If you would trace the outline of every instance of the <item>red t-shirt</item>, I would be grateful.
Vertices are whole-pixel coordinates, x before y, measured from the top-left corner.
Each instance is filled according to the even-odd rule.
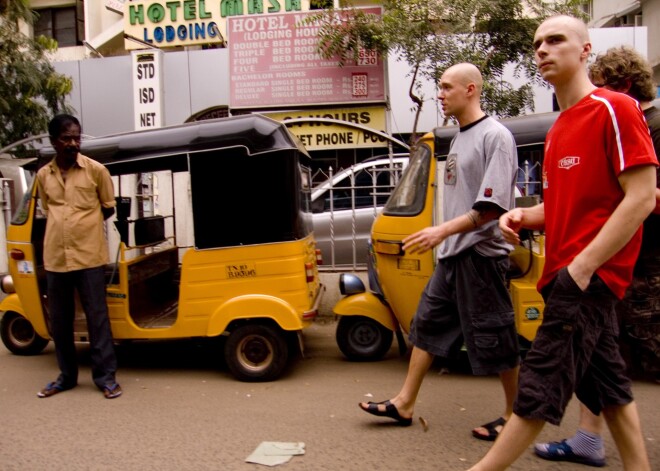
[[[625,196],[617,178],[624,171],[635,166],[657,163],[648,128],[642,112],[636,101],[626,95],[603,89],[598,89],[561,113],[546,136],[543,169],[543,194],[545,215],[546,253],[544,272],[538,283],[539,290],[552,280],[560,269],[569,264],[594,238]],[[631,280],[634,265],[640,249],[642,232],[641,226],[627,245],[595,271],[617,297],[622,298]]]

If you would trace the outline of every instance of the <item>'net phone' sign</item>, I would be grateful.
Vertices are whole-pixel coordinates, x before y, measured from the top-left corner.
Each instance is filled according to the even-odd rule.
[[[164,123],[162,92],[163,88],[162,83],[162,60],[163,51],[135,51],[131,52],[132,58],[133,86],[134,94],[134,124],[135,130],[141,130],[161,127]]]

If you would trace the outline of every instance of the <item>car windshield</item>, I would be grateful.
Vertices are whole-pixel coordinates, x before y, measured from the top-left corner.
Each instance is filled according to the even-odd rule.
[[[410,158],[408,166],[399,183],[392,193],[384,208],[383,213],[387,215],[415,215],[420,213],[424,206],[430,166],[431,150],[427,145],[421,145]]]

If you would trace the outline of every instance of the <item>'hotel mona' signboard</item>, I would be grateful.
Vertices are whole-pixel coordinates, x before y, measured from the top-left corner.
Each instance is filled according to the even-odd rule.
[[[289,12],[309,11],[309,0],[133,0],[124,3],[124,33],[130,37],[159,48],[205,44],[223,44],[227,37],[226,22],[227,17],[247,16]],[[145,46],[135,41],[125,40],[126,49],[144,48]]]

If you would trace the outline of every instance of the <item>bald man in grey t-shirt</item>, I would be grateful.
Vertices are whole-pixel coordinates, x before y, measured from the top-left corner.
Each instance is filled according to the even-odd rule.
[[[443,203],[443,214],[446,221],[463,216],[475,207],[494,205],[501,209],[512,208],[514,204],[514,181],[517,170],[517,152],[515,143],[511,134],[502,124],[491,118],[485,116],[478,121],[461,128],[452,141],[445,168]],[[513,247],[502,238],[496,218],[472,230],[457,233],[445,239],[439,247],[439,259],[454,256],[471,247],[484,256],[493,257],[508,255]]]
[[[513,310],[505,278],[511,246],[505,242],[499,230],[497,219],[513,207],[517,157],[516,146],[512,135],[503,125],[485,115],[480,106],[480,99],[483,82],[480,72],[473,64],[462,63],[452,66],[444,72],[440,81],[439,97],[445,115],[454,117],[461,128],[452,142],[444,173],[443,213],[446,220],[437,226],[428,227],[404,239],[403,249],[411,253],[422,253],[440,244],[436,268],[422,295],[411,327],[410,340],[413,346],[407,377],[399,393],[391,400],[358,404],[365,412],[394,419],[400,425],[411,425],[414,407],[423,379],[435,356],[448,357],[458,350],[464,342],[474,374],[498,374],[505,392],[505,409],[500,417],[472,430],[474,438],[494,441],[511,414],[517,386],[518,367],[520,360]]]

